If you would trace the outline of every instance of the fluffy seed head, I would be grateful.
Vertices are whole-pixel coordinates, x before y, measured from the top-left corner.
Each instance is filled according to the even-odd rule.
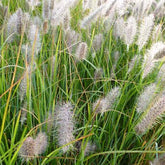
[[[121,38],[119,39],[123,39],[125,34],[125,23],[123,18],[118,18],[116,21],[115,26],[114,24],[114,29],[113,33],[116,39]]]
[[[67,10],[67,11],[64,16],[63,21],[63,25],[65,30],[69,29],[70,27],[70,22],[71,18],[70,14],[70,10]]]
[[[136,19],[132,16],[130,16],[127,21],[126,23],[124,37],[124,41],[128,48],[129,48],[129,44],[130,46],[134,41],[134,39],[136,35],[137,30],[137,26]]]
[[[17,35],[21,34],[22,30],[22,11],[23,10],[19,9],[12,15],[11,15],[7,23],[7,41],[10,42],[11,42],[15,39],[16,35]]]
[[[66,145],[66,146],[63,147],[62,149],[64,153],[68,151],[69,149],[73,148],[73,146],[72,144],[68,145],[67,146],[66,144],[74,140],[74,136],[73,134],[74,130],[73,113],[72,111],[73,107],[71,103],[69,102],[70,103],[65,103],[62,105],[57,105],[55,109],[55,116],[54,114],[55,122],[55,126],[57,130],[57,138],[59,146],[60,146]]]
[[[165,44],[162,42],[157,42],[156,44],[155,42],[147,52],[145,56],[144,55],[143,68],[143,78],[145,78],[153,69],[155,65],[155,62],[159,61],[157,60],[162,60],[162,58],[163,58],[165,54],[164,55],[165,49]]]
[[[34,151],[35,155],[38,155],[43,153],[46,149],[48,144],[47,139],[47,137],[45,133],[41,132],[39,133],[38,134],[36,138],[35,137],[34,146]]]
[[[29,42],[30,40],[30,45],[32,49],[32,53],[34,53],[31,55],[34,55],[34,59],[35,59],[36,55],[35,57],[36,54],[37,55],[41,48],[40,34],[38,26],[35,24],[31,24],[30,28],[29,26],[28,36]]]
[[[31,74],[31,69],[29,65],[23,75],[23,78],[20,84],[19,89],[19,93],[21,102],[22,102],[26,95],[27,87]]]
[[[145,16],[147,16],[152,6],[153,2],[153,0],[144,0],[146,1],[142,0],[137,0],[139,1],[136,0],[134,1],[135,5],[133,7],[133,15],[136,16],[137,20],[139,20]]]
[[[101,79],[103,75],[103,69],[101,68],[99,68],[95,70],[94,75],[94,80],[96,83],[96,81]]]
[[[87,45],[85,42],[81,42],[78,46],[76,51],[76,55],[75,53],[77,60],[81,60],[86,59],[88,46]]]
[[[108,111],[112,110],[110,109],[114,107],[114,103],[115,103],[120,94],[121,89],[119,88],[121,87],[115,87],[111,89],[109,93],[105,97],[101,99],[99,98],[93,105],[93,111],[96,113],[102,113],[102,114],[107,111]]]
[[[136,111],[139,113],[144,112],[147,108],[153,99],[156,93],[156,88],[157,88],[155,83],[150,84],[149,86],[145,87],[142,93],[141,94],[138,98],[137,103],[137,107]]]
[[[19,152],[19,154],[23,160],[29,161],[29,160],[34,158],[35,154],[34,149],[35,145],[34,147],[35,142],[33,138],[31,137],[27,137],[25,141],[24,141],[22,146]]]
[[[159,37],[163,36],[162,35],[162,25],[160,24],[158,25],[156,25],[153,30],[152,35],[152,41],[153,39],[156,43],[158,41]]]
[[[54,9],[52,11],[51,24],[54,28],[55,27],[62,24],[63,22],[63,18],[65,17],[66,11],[67,13],[69,9],[70,10],[71,7],[75,5],[78,1],[76,0],[66,0],[68,1],[64,0],[59,1],[55,6],[54,4]]]
[[[101,34],[97,34],[94,38],[92,44],[92,48],[96,51],[100,50],[102,46],[104,39],[103,34],[99,33]]]
[[[27,119],[27,102],[25,101],[22,108],[21,109],[21,119],[20,120],[22,126]]]
[[[139,29],[138,36],[137,44],[139,48],[140,51],[148,41],[149,38],[154,24],[154,16],[153,14],[149,14],[151,15],[147,16],[143,19]]]
[[[80,26],[82,29],[86,29],[86,27],[87,27],[92,24],[90,23],[94,21],[95,21],[98,16],[100,13],[105,7],[104,3],[103,5],[99,6],[97,9],[92,12],[86,17],[81,21]]]
[[[75,30],[67,29],[67,31],[65,31],[65,39],[66,43],[69,53],[72,53],[72,51],[75,46],[75,44],[77,44],[81,39],[80,35],[78,35],[80,34],[74,31]]]
[[[43,153],[46,150],[48,142],[47,144],[47,137],[45,133],[40,132],[34,140],[32,137],[25,138],[27,139],[24,141],[22,146],[19,152],[19,154],[23,159],[24,160],[29,161],[31,159],[35,158],[35,156],[39,156],[38,155]]]
[[[136,126],[135,129],[138,134],[142,134],[146,132],[146,131],[150,129],[157,123],[158,119],[161,119],[162,116],[165,112],[165,96],[163,93],[162,96],[161,96],[157,99],[153,105],[149,110],[147,113],[142,119]]]

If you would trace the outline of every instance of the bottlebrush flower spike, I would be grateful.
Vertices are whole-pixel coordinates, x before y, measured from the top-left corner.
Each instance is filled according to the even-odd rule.
[[[156,91],[157,87],[155,83],[150,84],[149,86],[145,87],[143,91],[140,95],[137,100],[137,106],[136,111],[139,113],[141,113],[145,111],[149,105],[153,100],[154,96],[156,95]]]
[[[124,41],[127,46],[127,50],[128,50],[130,45],[134,42],[134,39],[136,35],[137,30],[137,26],[136,19],[132,16],[130,16],[127,21],[126,24],[125,28],[124,32],[125,30],[124,35]]]
[[[114,29],[113,33],[116,39],[121,38],[119,39],[123,39],[125,34],[125,23],[123,18],[118,18],[116,21],[115,26],[114,24]]]
[[[67,32],[66,30],[64,35],[66,43],[66,44],[69,52],[71,55],[73,47],[75,47],[76,44],[77,46],[77,42],[78,44],[81,39],[81,36],[78,34],[80,33],[78,33],[73,30],[69,28],[68,30],[67,28]]]
[[[111,111],[111,108],[113,108],[115,102],[119,96],[120,95],[120,91],[121,91],[120,87],[116,87],[112,88],[108,94],[104,98],[96,100],[96,101],[93,105],[93,110],[96,114],[98,113],[102,113],[102,114],[107,111]]]
[[[105,10],[106,12],[106,9],[110,7],[113,3],[112,1],[107,1],[107,2],[102,4],[93,11],[80,22],[80,28],[85,29],[90,26],[92,22],[93,22],[97,19],[99,15],[103,15],[101,12]]]
[[[133,7],[133,15],[137,17],[137,20],[139,20],[144,17],[147,16],[151,8],[154,1],[155,0],[144,0],[146,1],[142,0],[136,0],[134,1],[135,5]]]
[[[85,29],[86,29],[87,26],[91,25],[91,22],[95,21],[97,17],[103,9],[105,6],[104,4],[102,5],[95,10],[82,20],[80,24],[80,28]]]
[[[21,107],[21,119],[20,120],[22,126],[27,119],[27,102],[25,100],[25,104],[24,102],[22,109]]]
[[[66,0],[68,1],[64,0],[62,0],[59,2],[55,5],[54,4],[54,9],[52,11],[51,24],[54,28],[55,27],[61,24],[62,22],[63,24],[63,19],[67,11],[70,10],[71,7],[75,5],[78,1],[79,0]]]
[[[119,58],[120,58],[120,55],[118,51],[117,50],[114,54],[114,60],[111,70],[111,75],[110,73],[111,78],[115,78],[116,73],[115,72]]]
[[[26,0],[27,3],[31,9],[32,10],[34,10],[36,6],[39,6],[40,4],[40,0]]]
[[[162,35],[162,25],[160,24],[155,26],[153,31],[152,34],[152,40],[154,40],[154,42],[158,42],[159,37],[163,36]]]
[[[30,55],[34,55],[34,60],[36,56],[37,55],[41,48],[41,43],[40,36],[39,27],[35,24],[31,24],[29,28],[28,34],[28,38],[30,42],[30,45],[32,49],[32,54]]]
[[[163,114],[165,113],[165,96],[163,93],[154,103],[152,107],[151,107],[147,113],[142,119],[136,126],[135,129],[138,134],[143,134],[148,130],[152,128],[157,122],[157,121],[161,119]]]
[[[154,10],[154,15],[159,18],[164,17],[164,7],[165,1],[163,0],[158,1],[160,2],[156,2],[156,6]]]
[[[35,142],[34,139],[31,137],[27,137],[25,141],[24,141],[22,146],[19,152],[20,157],[24,160],[22,161],[28,161],[32,159],[34,159],[35,153],[35,149],[34,151],[35,144],[34,146]]]
[[[35,158],[35,156],[39,156],[38,155],[43,153],[46,149],[48,144],[47,139],[47,137],[45,133],[41,132],[40,132],[34,140],[32,137],[27,137],[20,149],[19,154],[23,160],[28,161]]]
[[[70,28],[70,22],[71,18],[70,14],[70,10],[67,10],[67,11],[64,16],[63,20],[63,24],[64,30],[66,30]]]
[[[43,154],[41,153],[45,152],[46,149],[48,144],[47,139],[47,137],[45,133],[41,132],[39,133],[38,134],[34,141],[34,154],[36,155]]]
[[[55,126],[57,130],[57,137],[58,143],[60,147],[64,145],[67,145],[62,148],[62,149],[64,153],[68,151],[69,149],[73,148],[73,146],[72,144],[68,145],[65,144],[72,142],[75,139],[73,134],[74,132],[74,128],[73,113],[72,111],[73,107],[71,103],[69,102],[70,103],[65,103],[62,105],[57,105],[55,109],[55,116],[54,114],[55,122]]]
[[[165,44],[162,42],[157,42],[156,44],[155,42],[147,52],[145,56],[144,55],[143,68],[143,78],[145,78],[153,69],[155,65],[155,62],[160,61],[163,59],[165,50]]]
[[[22,11],[23,10],[19,9],[12,15],[11,15],[7,23],[7,40],[9,43],[13,41],[15,38],[15,36],[21,34],[22,17]]]
[[[151,55],[150,56],[154,57],[155,60],[161,60],[164,56],[165,58],[165,44],[162,42],[158,42],[154,44],[153,45],[149,51],[149,52]]]
[[[99,68],[95,70],[94,75],[94,81],[96,84],[96,81],[101,79],[103,75],[103,69],[101,68]]]
[[[101,33],[96,35],[95,34],[92,44],[92,48],[95,50],[93,51],[97,51],[101,49],[104,39],[103,33],[102,35]]]
[[[77,60],[82,60],[86,59],[88,48],[87,44],[85,42],[81,42],[78,46],[76,52],[76,54],[75,55]]]
[[[29,65],[23,75],[23,78],[20,84],[19,88],[19,92],[21,103],[24,99],[26,95],[27,89],[27,87],[28,83],[31,76],[31,68]]]
[[[139,48],[140,51],[148,41],[149,38],[154,25],[154,16],[155,15],[151,14],[148,16],[144,17],[144,19],[143,19],[138,32],[139,33],[138,36],[137,44]]]

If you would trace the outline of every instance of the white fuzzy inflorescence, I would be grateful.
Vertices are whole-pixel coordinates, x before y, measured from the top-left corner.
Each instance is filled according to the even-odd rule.
[[[163,25],[159,24],[155,26],[152,33],[152,39],[154,42],[158,42],[159,36],[161,39],[162,33],[162,26]]]
[[[113,1],[106,1],[105,3],[101,4],[97,7],[87,16],[81,21],[80,26],[81,28],[85,29],[90,26],[92,22],[96,21],[98,17],[105,14],[104,11],[106,11],[112,4],[113,6]]]
[[[135,0],[134,3],[135,3],[133,7],[133,15],[136,16],[137,20],[141,20],[139,19],[143,18],[148,15],[149,12],[153,4],[154,0]]]
[[[95,34],[92,44],[92,48],[96,51],[100,50],[102,46],[104,39],[103,33],[102,35],[101,33],[96,35]]]
[[[151,14],[148,16],[144,17],[144,19],[143,19],[139,29],[138,36],[137,44],[139,48],[140,51],[148,41],[149,38],[153,27],[154,25],[154,16],[155,15]]]
[[[101,68],[97,68],[94,73],[94,79],[95,83],[96,81],[101,79],[103,75],[103,69]]]
[[[137,133],[141,134],[145,133],[145,132],[153,127],[157,122],[157,120],[161,119],[162,116],[165,112],[165,96],[163,93],[162,96],[159,97],[151,107],[147,113],[142,119],[136,126],[135,129]]]
[[[134,41],[136,34],[137,30],[137,26],[136,19],[132,16],[130,16],[127,21],[125,27],[125,28],[124,32],[125,30],[124,35],[124,41],[127,46],[128,49],[129,47]]]
[[[155,83],[150,84],[149,86],[145,87],[143,91],[139,97],[138,96],[137,105],[136,111],[139,113],[144,112],[152,101],[156,93],[156,90],[157,88]]]
[[[31,24],[29,28],[28,34],[28,38],[30,42],[30,46],[32,50],[30,51],[32,52],[31,56],[33,56],[35,60],[37,54],[38,54],[41,48],[41,44],[40,35],[39,27],[35,24]]]
[[[82,60],[86,59],[88,48],[87,43],[85,42],[81,42],[78,46],[76,52],[76,54],[75,55],[77,60]]]
[[[115,38],[119,39],[117,38],[123,39],[125,34],[125,22],[123,18],[121,17],[122,18],[118,18],[116,21],[115,26],[114,24],[114,29],[113,33],[115,37]]]
[[[19,88],[19,92],[21,103],[23,101],[26,95],[27,89],[27,87],[30,81],[29,80],[31,77],[31,68],[29,65],[26,69],[26,70],[23,75],[23,78],[20,84]]]
[[[24,123],[27,119],[27,102],[25,101],[22,108],[21,109],[21,117],[20,120],[22,126]]]
[[[73,111],[72,113],[73,106],[70,102],[62,105],[56,106],[55,111],[55,116],[54,114],[55,121],[55,125],[57,132],[57,138],[59,146],[62,146],[64,147],[62,149],[64,153],[68,151],[69,149],[73,148],[73,145],[71,144],[68,145],[68,143],[72,142],[75,139],[73,134],[74,130]],[[67,145],[65,146],[62,145]]]
[[[75,5],[78,1],[76,0],[66,0],[68,1],[64,0],[59,1],[61,2],[56,3],[56,5],[54,5],[54,7],[52,11],[51,24],[54,28],[55,27],[63,23],[64,18],[66,14],[71,7]]]
[[[112,88],[108,94],[104,98],[100,99],[100,98],[97,100],[96,101],[93,105],[93,111],[96,113],[103,113],[107,111],[111,111],[114,105],[114,104],[119,96],[121,91],[120,87],[115,87],[113,88]]]
[[[24,161],[29,161],[29,160],[34,158],[35,154],[34,148],[35,146],[34,147],[35,141],[32,137],[27,137],[25,141],[24,141],[22,146],[19,152],[19,154],[23,160],[23,161],[26,160]]]
[[[34,150],[35,155],[38,155],[43,153],[46,149],[48,144],[47,139],[47,137],[45,133],[42,132],[38,133],[38,134],[36,138],[35,139],[34,147],[35,145]]]
[[[165,54],[164,55],[165,49],[165,44],[162,42],[157,42],[156,44],[155,42],[147,52],[144,57],[143,66],[143,78],[144,78],[150,73],[151,73],[155,65],[155,62],[162,60],[162,58],[163,58]]]
[[[32,137],[27,137],[25,141],[23,143],[19,152],[19,154],[23,160],[30,161],[28,160],[33,159],[40,154],[43,154],[41,153],[45,152],[46,149],[48,144],[47,139],[47,137],[45,133],[41,132],[40,133],[39,132],[37,136],[34,140]]]
[[[9,42],[9,43],[13,41],[15,39],[16,35],[20,35],[22,31],[22,18],[23,14],[21,9],[19,9],[12,15],[11,15],[7,23],[7,42]]]
[[[69,30],[68,28],[66,32],[65,30],[65,37],[64,35],[67,47],[68,50],[70,54],[71,54],[74,47],[78,44],[81,39],[81,36],[79,35],[80,34],[75,31],[69,28]]]

